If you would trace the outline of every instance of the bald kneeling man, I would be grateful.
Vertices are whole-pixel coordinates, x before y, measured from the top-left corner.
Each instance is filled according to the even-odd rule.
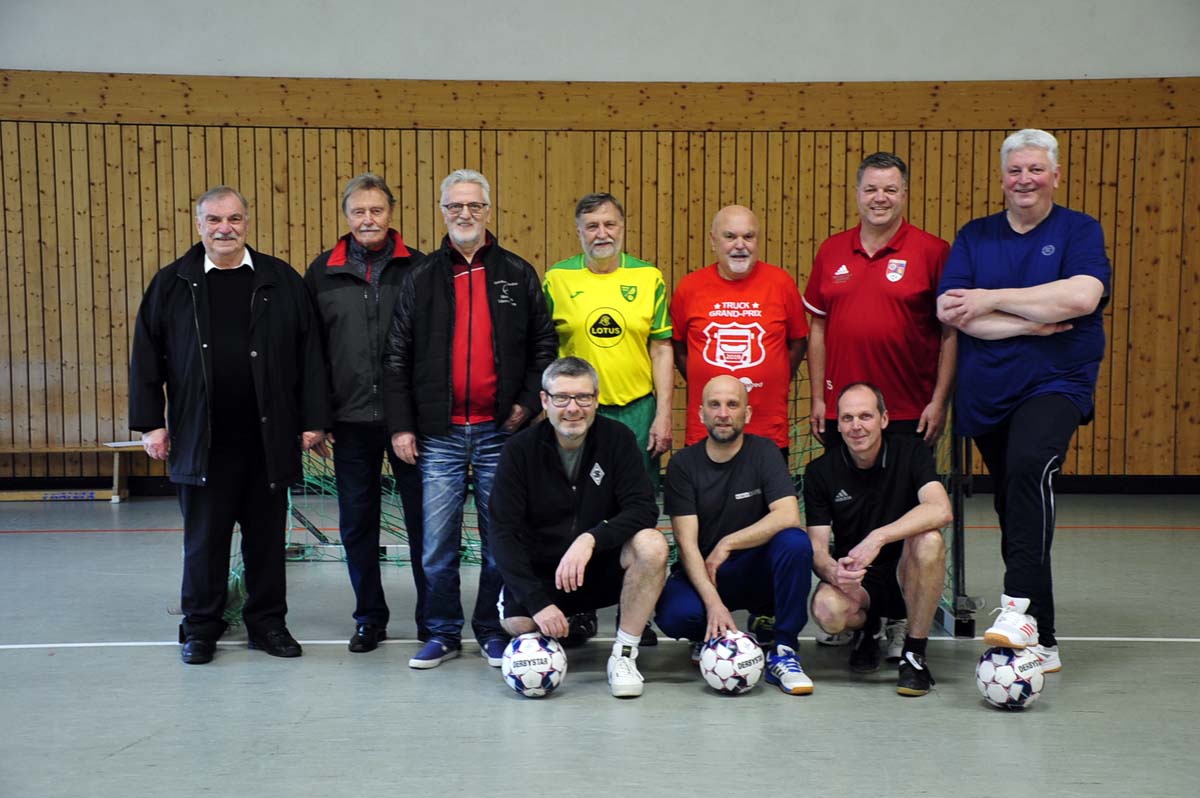
[[[778,446],[772,440],[743,432],[752,414],[745,385],[733,376],[723,375],[710,379],[702,391],[699,415],[708,437],[674,454],[669,464],[664,492],[665,511],[670,517],[679,556],[658,603],[656,621],[665,635],[692,640],[694,656],[704,641],[738,629],[730,611],[746,609],[754,614],[775,616],[775,643],[767,657],[766,680],[790,695],[804,695],[813,692],[813,681],[804,673],[796,652],[798,634],[807,622],[807,599],[811,582],[812,546],[803,529],[795,488]]]

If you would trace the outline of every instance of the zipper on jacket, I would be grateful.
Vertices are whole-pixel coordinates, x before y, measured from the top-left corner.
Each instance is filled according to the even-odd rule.
[[[205,364],[204,351],[205,346],[198,317],[197,284],[192,282],[189,278],[180,276],[188,286],[192,300],[193,318],[201,359],[201,369],[204,382],[205,393],[206,424],[208,445],[211,449],[213,435],[212,434],[211,388],[209,384],[208,370]],[[207,483],[207,468],[208,462],[206,457],[205,472],[201,477],[202,482]]]

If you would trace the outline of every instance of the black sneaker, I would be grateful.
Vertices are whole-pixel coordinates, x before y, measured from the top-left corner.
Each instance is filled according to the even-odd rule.
[[[757,640],[760,646],[768,649],[772,648],[775,642],[775,631],[774,627],[775,619],[773,616],[768,616],[751,614],[748,618],[748,630]]]
[[[598,628],[598,622],[597,615],[593,612],[575,614],[568,618],[568,635],[560,641],[564,647],[576,647],[582,645],[597,634]]]
[[[899,673],[897,683],[897,694],[904,696],[923,696],[930,692],[931,688],[936,682],[928,668],[925,657],[906,650],[899,664]]]
[[[853,673],[864,674],[876,672],[880,667],[881,658],[878,640],[875,635],[860,629],[855,631],[850,645],[849,668]]]

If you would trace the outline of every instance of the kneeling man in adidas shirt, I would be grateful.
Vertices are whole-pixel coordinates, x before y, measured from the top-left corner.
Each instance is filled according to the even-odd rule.
[[[952,520],[950,500],[937,475],[931,450],[914,436],[885,436],[888,419],[883,394],[867,382],[847,385],[837,397],[837,427],[843,441],[809,464],[805,474],[804,491],[807,530],[814,550],[813,569],[821,581],[812,599],[812,618],[829,634],[854,629],[849,668],[856,673],[870,673],[881,666],[878,639],[881,617],[903,617],[906,608],[909,624],[899,667],[897,693],[914,697],[928,693],[935,682],[926,663],[926,642],[943,587],[945,552],[940,529]]]

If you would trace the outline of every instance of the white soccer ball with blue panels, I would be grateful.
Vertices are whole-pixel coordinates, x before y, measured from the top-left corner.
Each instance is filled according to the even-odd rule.
[[[701,650],[699,666],[706,683],[714,689],[726,694],[738,694],[748,692],[761,680],[765,665],[765,655],[753,636],[737,631],[730,631],[707,642]]]
[[[987,650],[981,657],[976,669],[976,686],[987,703],[996,707],[1013,710],[1025,708],[1037,700],[1044,686],[1044,675],[1040,659],[1031,650],[1019,650],[1002,647],[994,647]]]
[[[562,647],[555,639],[545,637],[535,631],[512,639],[504,651],[501,668],[502,677],[512,689],[524,696],[534,698],[546,696],[560,685],[567,671],[567,659]]]

